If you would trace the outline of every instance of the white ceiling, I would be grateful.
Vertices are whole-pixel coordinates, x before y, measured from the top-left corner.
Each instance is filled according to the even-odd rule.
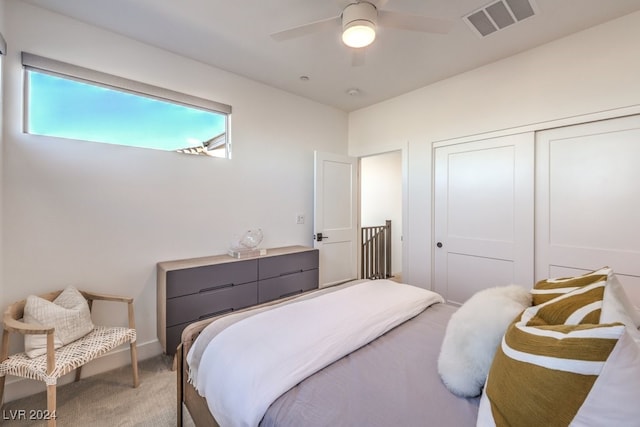
[[[478,37],[461,18],[495,0],[384,0],[382,9],[450,20],[454,25],[452,30],[446,35],[380,28],[375,42],[366,49],[364,65],[352,65],[352,50],[341,43],[339,28],[277,43],[269,34],[307,23],[339,15],[342,9],[350,0],[61,0],[26,0],[30,3],[127,36],[138,40],[346,111],[358,109],[475,68],[640,9],[640,0],[534,0],[540,13],[483,38]],[[349,91],[355,88],[360,94],[350,96]],[[300,76],[309,76],[306,82]]]

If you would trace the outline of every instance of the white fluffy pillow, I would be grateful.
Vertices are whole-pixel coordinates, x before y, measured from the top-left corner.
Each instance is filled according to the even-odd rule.
[[[448,323],[438,361],[438,372],[445,386],[453,393],[459,396],[468,397],[480,395],[485,382],[497,348],[508,326],[521,312],[531,305],[531,295],[527,289],[517,285],[489,288],[476,293],[453,314]]]
[[[54,337],[54,348],[58,348],[82,337],[90,332],[94,326],[92,322],[88,303],[81,293],[75,287],[69,286],[52,302],[42,298],[32,295],[27,298],[24,310],[23,321],[27,323],[35,323],[43,326],[55,328]],[[46,353],[46,334],[25,335],[25,353],[32,358],[37,357]]]

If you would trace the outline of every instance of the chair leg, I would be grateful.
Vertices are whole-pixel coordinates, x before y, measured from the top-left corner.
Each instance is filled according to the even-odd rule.
[[[47,385],[47,407],[49,418],[47,425],[49,427],[56,427],[56,420],[57,416],[56,409],[56,385]]]
[[[73,381],[78,382],[80,380],[81,376],[82,366],[81,366],[77,368],[76,369],[75,376],[75,380]]]
[[[136,388],[139,386],[139,379],[137,359],[137,350],[136,343],[131,341],[130,346],[131,360],[133,375],[133,387]]]
[[[2,408],[3,404],[4,391],[5,385],[6,375],[5,377],[4,375],[0,377],[0,408]]]
[[[2,334],[2,347],[0,351],[0,362],[4,362],[8,358],[9,338],[9,331],[5,328]],[[2,407],[3,403],[6,375],[3,375],[0,379],[0,408]]]

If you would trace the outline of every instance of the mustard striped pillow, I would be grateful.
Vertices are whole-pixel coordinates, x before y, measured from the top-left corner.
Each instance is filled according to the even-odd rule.
[[[632,339],[623,324],[550,325],[528,326],[522,316],[507,329],[491,367],[481,400],[477,426],[533,426],[603,425],[632,426],[640,417],[640,405],[634,403],[640,392],[640,348]]]
[[[581,287],[579,287],[572,291],[540,304],[531,307],[524,312],[521,319],[529,326],[548,325],[562,325],[595,324],[599,324],[602,309],[605,286],[607,282],[606,279]]]
[[[635,402],[640,394],[640,346],[636,343],[623,323],[599,324],[607,279],[612,275],[611,269],[604,268],[580,277],[539,282],[543,301],[525,310],[508,328],[494,358],[481,399],[477,426],[551,426],[602,425],[635,426],[640,418],[640,406]]]
[[[609,275],[613,274],[612,270],[607,266],[602,268],[580,276],[564,278],[547,279],[537,282],[531,291],[533,301],[533,305],[541,304],[562,295],[575,290],[584,286],[602,281],[606,281]]]

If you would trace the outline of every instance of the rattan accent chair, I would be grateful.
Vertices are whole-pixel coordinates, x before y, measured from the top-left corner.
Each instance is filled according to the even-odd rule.
[[[35,324],[27,324],[22,321],[26,300],[19,301],[10,305],[4,313],[3,322],[4,327],[0,357],[0,404],[2,406],[6,374],[45,382],[47,393],[47,411],[49,427],[56,427],[56,419],[61,415],[56,412],[56,385],[59,378],[75,369],[75,382],[80,379],[82,366],[98,357],[123,344],[129,342],[133,375],[133,387],[137,388],[139,384],[133,299],[129,297],[99,294],[84,291],[80,291],[87,300],[90,310],[94,301],[105,301],[128,303],[128,327],[115,327],[95,326],[91,332],[79,339],[54,350],[54,328]],[[9,355],[9,334],[13,332],[21,334],[46,334],[47,344],[46,354],[30,359],[24,352]],[[57,291],[39,296],[51,302],[63,291]]]

